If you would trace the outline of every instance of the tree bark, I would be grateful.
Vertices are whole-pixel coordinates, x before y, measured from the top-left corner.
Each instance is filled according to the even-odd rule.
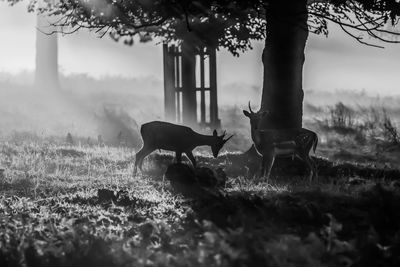
[[[302,76],[303,75],[304,51],[308,36],[307,17],[308,19],[307,6],[307,0],[281,0],[277,1],[272,1],[267,10],[267,36],[263,53],[264,75],[261,110],[270,112],[269,116],[265,116],[259,127],[263,128],[283,129],[288,128],[301,128],[303,111],[302,107],[303,101]]]

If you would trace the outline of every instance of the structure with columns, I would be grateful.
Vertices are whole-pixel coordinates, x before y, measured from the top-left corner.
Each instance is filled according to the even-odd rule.
[[[218,116],[217,87],[216,54],[216,49],[204,46],[194,45],[191,42],[183,41],[180,46],[164,44],[163,48],[164,66],[164,78],[165,116],[167,120],[180,123],[194,127],[205,128],[220,128],[220,120]]]

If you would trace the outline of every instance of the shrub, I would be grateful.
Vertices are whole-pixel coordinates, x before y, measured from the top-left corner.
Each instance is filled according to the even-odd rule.
[[[383,118],[381,126],[385,140],[394,145],[399,145],[400,143],[400,137],[398,131],[391,118],[387,113],[385,109],[383,109]]]
[[[339,102],[332,108],[330,108],[330,126],[339,129],[350,129],[354,127],[355,125],[355,121],[354,117],[355,113],[354,110],[340,102]]]

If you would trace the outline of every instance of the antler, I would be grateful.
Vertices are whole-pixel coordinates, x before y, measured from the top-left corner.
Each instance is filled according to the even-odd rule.
[[[259,114],[260,114],[264,116],[265,115],[269,115],[271,112],[269,110],[265,110],[263,111],[260,110],[256,113]],[[248,104],[249,110],[251,114],[257,114],[251,109],[251,105],[249,100]]]
[[[250,101],[248,103],[250,113],[254,114],[253,110],[252,112]]]
[[[226,139],[223,140],[224,142],[225,143],[234,136],[234,134],[232,135]]]

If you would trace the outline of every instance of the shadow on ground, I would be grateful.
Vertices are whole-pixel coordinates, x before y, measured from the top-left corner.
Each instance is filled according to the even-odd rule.
[[[400,180],[400,169],[376,168],[374,166],[349,162],[332,162],[325,158],[317,157],[312,157],[316,163],[319,177],[340,179],[344,177],[360,177],[364,179],[373,179],[378,180],[383,179],[389,181]],[[260,166],[261,158],[257,153],[253,147],[244,153],[228,153],[220,156],[216,159],[209,157],[201,156],[197,156],[198,164],[204,166],[223,169],[229,177],[233,177],[244,176],[248,178],[252,178],[258,175]],[[277,158],[271,173],[272,176],[290,176],[307,175],[308,171],[304,163],[300,159]],[[154,165],[148,173],[152,175],[163,175],[167,168],[174,160],[173,156],[169,154],[155,154],[150,157]]]

